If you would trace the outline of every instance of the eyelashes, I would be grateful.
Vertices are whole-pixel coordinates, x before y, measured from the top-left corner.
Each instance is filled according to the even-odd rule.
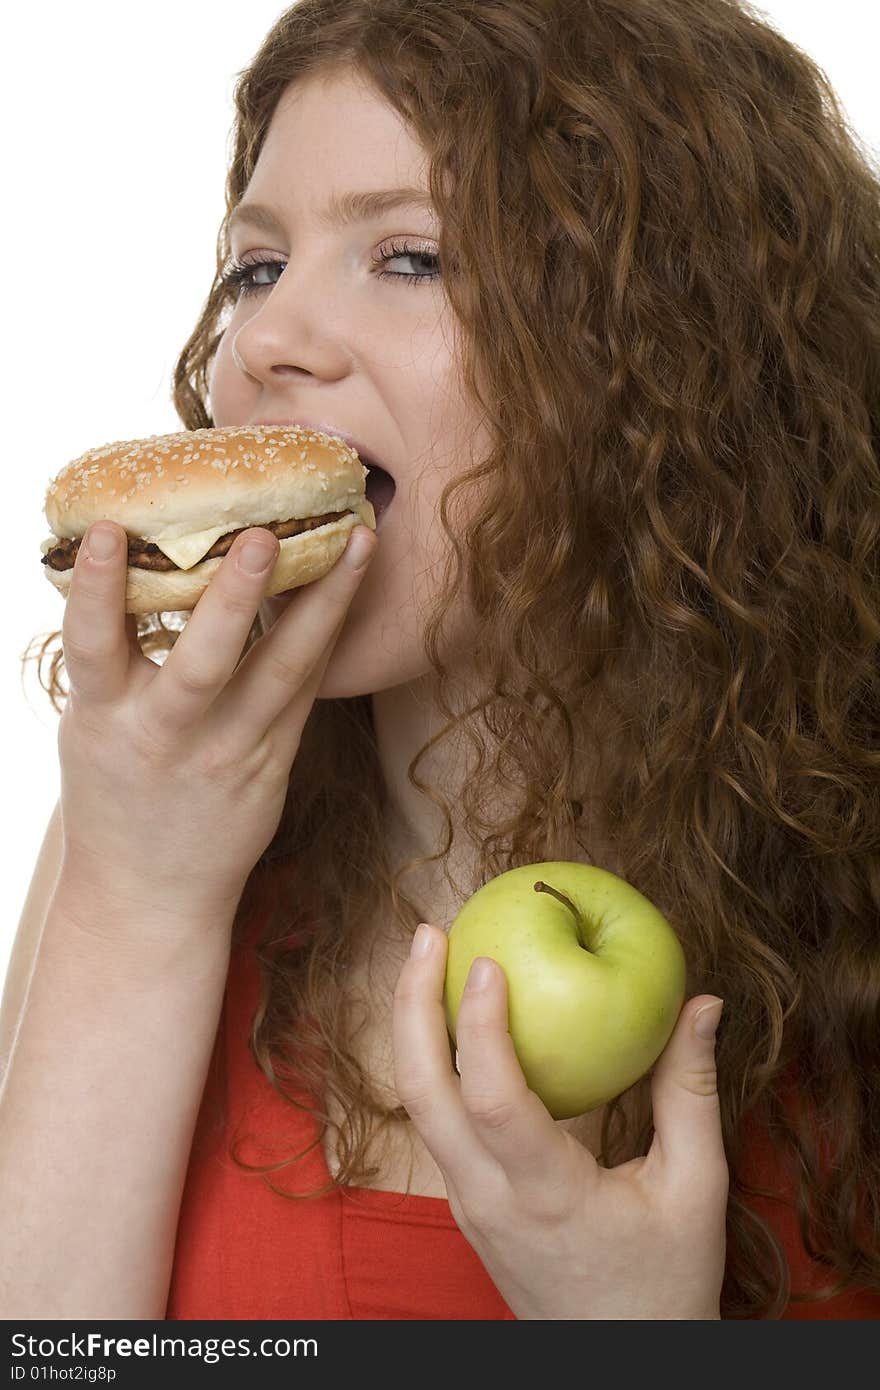
[[[403,258],[430,263],[434,269],[423,273],[397,273],[386,270],[379,271],[377,278],[414,285],[427,281],[436,281],[440,276],[439,256],[404,243],[400,244],[393,243],[388,250],[372,257],[372,265],[381,266],[399,258]],[[265,289],[271,289],[277,280],[260,283],[253,277],[265,267],[279,266],[279,278],[285,266],[279,259],[262,258],[246,262],[237,259],[221,274],[221,282],[225,288],[239,297],[246,298]]]

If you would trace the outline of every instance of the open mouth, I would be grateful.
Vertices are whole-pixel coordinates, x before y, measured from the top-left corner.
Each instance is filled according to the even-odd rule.
[[[365,494],[367,499],[373,506],[376,515],[377,525],[381,516],[390,504],[396,491],[396,485],[393,478],[387,471],[363,457],[362,461],[369,471],[365,483]]]

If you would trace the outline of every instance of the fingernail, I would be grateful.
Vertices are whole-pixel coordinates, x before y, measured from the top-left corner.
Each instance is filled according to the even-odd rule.
[[[368,532],[368,528],[362,525],[354,527],[351,533],[345,553],[345,558],[348,565],[355,570],[363,566],[371,555],[375,544]]]
[[[724,1001],[720,999],[701,1007],[696,1014],[694,1022],[694,1031],[696,1035],[705,1040],[711,1040],[715,1035],[723,1009]]]
[[[412,941],[411,948],[411,956],[414,958],[420,958],[426,956],[430,950],[432,945],[432,940],[430,927],[425,924],[419,924]]]
[[[109,560],[117,552],[118,542],[116,532],[110,527],[91,527],[86,538],[86,547],[89,557],[101,561]]]
[[[490,984],[494,968],[492,960],[481,956],[473,962],[466,981],[466,990],[479,990]]]
[[[242,547],[239,558],[239,566],[248,574],[255,575],[265,571],[273,563],[275,556],[275,549],[266,542],[255,539],[250,539]]]

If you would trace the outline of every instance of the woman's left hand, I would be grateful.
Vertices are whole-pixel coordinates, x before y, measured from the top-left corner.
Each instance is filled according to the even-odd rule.
[[[443,1001],[447,942],[443,929],[427,926],[428,954],[409,955],[395,989],[393,1023],[395,1084],[398,1096],[443,1174],[452,1215],[517,1319],[718,1319],[726,1253],[726,1212],[729,1182],[716,1084],[714,1037],[702,1038],[694,1032],[695,1015],[716,996],[699,996],[687,1001],[652,1075],[653,1142],[647,1154],[613,1168],[602,1168],[591,1153],[554,1119],[526,1082],[507,1029],[507,979],[495,961],[485,987],[465,989],[456,1024],[459,1075],[452,1064]]]

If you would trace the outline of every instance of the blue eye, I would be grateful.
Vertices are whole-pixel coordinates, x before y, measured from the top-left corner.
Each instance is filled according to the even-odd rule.
[[[234,262],[224,273],[221,277],[221,281],[226,288],[236,291],[241,297],[246,297],[264,288],[271,288],[275,281],[263,282],[257,282],[254,276],[264,268],[278,266],[281,272],[284,266],[277,260],[256,260],[249,263]]]
[[[439,278],[439,255],[427,252],[409,246],[405,243],[399,245],[392,243],[390,250],[373,258],[373,265],[383,265],[394,259],[405,258],[431,264],[435,269],[423,273],[395,274],[388,271],[380,271],[378,278],[399,280],[412,284]]]
[[[221,276],[221,282],[227,290],[235,292],[242,297],[247,297],[264,289],[273,287],[277,280],[256,281],[255,275],[267,267],[278,267],[279,277],[285,267],[279,259],[257,259],[250,262],[234,261]],[[377,278],[394,280],[411,284],[417,284],[424,281],[436,281],[439,277],[439,256],[404,244],[392,244],[390,249],[372,258],[372,265],[381,266],[395,259],[404,258],[429,264],[434,268],[423,273],[397,273],[385,270],[380,271]]]

